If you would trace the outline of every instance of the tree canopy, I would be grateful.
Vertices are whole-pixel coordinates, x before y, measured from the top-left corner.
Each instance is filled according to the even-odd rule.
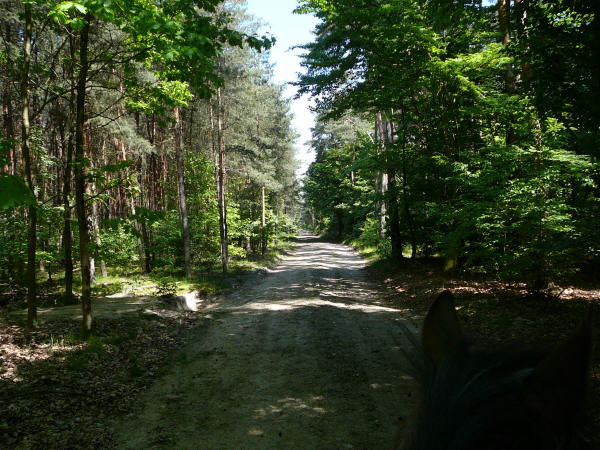
[[[315,14],[320,20],[314,41],[304,46],[304,65],[308,71],[298,81],[300,92],[316,96],[320,120],[313,133],[318,140],[322,129],[345,115],[371,119],[371,141],[358,133],[350,144],[338,142],[331,135],[324,149],[321,144],[304,186],[306,197],[320,228],[335,230],[337,234],[375,245],[399,258],[409,249],[412,255],[442,255],[448,267],[497,276],[507,280],[525,280],[532,289],[540,289],[598,260],[600,234],[593,224],[598,222],[598,157],[600,122],[598,118],[599,78],[598,33],[600,22],[597,2],[501,1],[494,5],[472,2],[393,0],[348,2],[344,0],[305,0],[296,11]],[[345,187],[334,191],[328,188],[332,184]]]
[[[189,277],[202,270],[212,270],[216,264],[252,258],[294,229],[292,218],[297,214],[298,201],[290,110],[281,86],[273,82],[268,60],[260,54],[272,46],[273,38],[259,34],[255,19],[247,14],[243,2],[214,0],[148,1],[91,0],[69,1],[40,0],[24,2],[6,2],[7,13],[1,18],[0,89],[3,108],[0,173],[0,279],[30,291],[30,327],[35,324],[36,288],[40,276],[59,276],[65,286],[59,302],[75,301],[74,289],[81,283],[84,312],[84,334],[92,330],[91,307],[95,276],[138,266],[142,272],[170,276],[182,271]],[[42,289],[42,303],[49,292]]]

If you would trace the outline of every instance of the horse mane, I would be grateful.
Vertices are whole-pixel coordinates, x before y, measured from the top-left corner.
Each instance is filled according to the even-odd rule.
[[[436,301],[427,315],[420,343],[410,334],[412,351],[406,356],[419,389],[419,404],[411,427],[406,431],[401,449],[408,450],[580,450],[592,449],[579,426],[589,360],[589,347],[582,349],[581,358],[567,359],[563,363],[580,365],[572,368],[577,376],[572,380],[565,378],[563,382],[572,384],[565,395],[579,398],[566,398],[564,404],[554,405],[553,394],[562,402],[561,387],[554,386],[552,377],[546,379],[544,372],[550,358],[554,358],[553,353],[540,348],[511,344],[492,349],[476,345],[464,336],[457,319],[451,294],[446,290]],[[588,330],[584,330],[581,339],[575,343],[580,346],[591,340]],[[551,365],[548,371],[561,371]]]

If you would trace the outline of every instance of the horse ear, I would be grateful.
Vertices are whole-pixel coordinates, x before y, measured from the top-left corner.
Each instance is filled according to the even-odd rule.
[[[556,349],[550,353],[540,362],[526,382],[526,394],[529,402],[544,417],[549,421],[549,425],[555,427],[567,426],[583,408],[585,396],[592,349],[592,315],[590,311],[587,318],[578,330],[574,333]]]
[[[422,332],[422,343],[424,352],[434,363],[437,366],[445,359],[456,351],[459,346],[464,342],[464,336],[461,329],[455,309],[454,298],[450,291],[444,290],[436,299],[430,308],[425,319]]]

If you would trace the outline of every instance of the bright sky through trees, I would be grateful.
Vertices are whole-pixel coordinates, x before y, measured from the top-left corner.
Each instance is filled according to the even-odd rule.
[[[296,0],[248,0],[248,11],[265,22],[265,27],[277,40],[276,44],[271,51],[271,61],[275,64],[274,73],[276,82],[283,83],[288,83],[296,80],[296,74],[302,70],[300,64],[300,49],[293,50],[292,47],[312,41],[312,31],[318,20],[313,16],[292,14],[297,4]],[[310,101],[307,95],[300,99],[292,101],[292,110],[295,116],[294,125],[300,136],[296,144],[298,158],[302,163],[298,174],[303,174],[314,157],[306,143],[311,137],[311,129],[314,125],[314,118],[309,109]],[[296,88],[288,85],[285,94],[290,97],[296,93]]]

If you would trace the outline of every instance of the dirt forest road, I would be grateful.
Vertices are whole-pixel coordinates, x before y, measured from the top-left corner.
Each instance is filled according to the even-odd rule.
[[[369,279],[362,259],[349,247],[324,242],[307,235],[301,237],[295,250],[265,277],[214,303],[206,311],[211,320],[175,360],[167,375],[162,378],[143,396],[140,410],[119,424],[116,435],[118,448],[144,449],[153,448],[177,449],[389,449],[412,406],[411,381],[402,373],[403,359],[402,348],[407,345],[401,326],[409,319],[407,313],[386,306],[384,290]]]

